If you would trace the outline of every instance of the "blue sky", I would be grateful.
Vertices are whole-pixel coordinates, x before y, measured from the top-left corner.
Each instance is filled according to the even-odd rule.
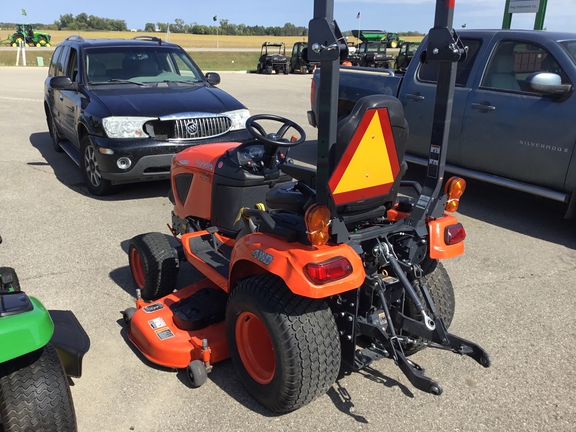
[[[195,23],[213,25],[213,16],[217,15],[219,19],[228,19],[230,23],[251,25],[282,26],[288,22],[300,26],[307,26],[313,14],[313,0],[291,0],[287,1],[269,0],[220,0],[213,3],[199,0],[175,1],[140,0],[136,1],[101,0],[92,2],[71,2],[67,0],[52,0],[44,2],[27,2],[25,8],[27,16],[21,16],[21,7],[14,2],[2,7],[0,22],[31,22],[52,23],[62,15],[69,13],[76,15],[83,12],[100,17],[125,20],[129,28],[142,29],[147,22],[166,22],[173,23],[175,19],[181,19],[188,24]],[[380,29],[390,31],[419,31],[425,33],[433,26],[435,0],[335,0],[335,18],[342,31],[357,29]],[[463,23],[468,28],[501,28],[505,0],[456,0],[454,27],[459,28]],[[576,0],[548,0],[545,26],[548,30],[576,32],[574,21],[576,17]],[[512,21],[512,28],[533,28],[534,14],[514,14]],[[355,18],[360,11],[360,19]]]

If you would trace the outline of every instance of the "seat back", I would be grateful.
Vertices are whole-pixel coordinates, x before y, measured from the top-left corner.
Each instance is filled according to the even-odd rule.
[[[520,91],[521,89],[514,72],[514,58],[509,55],[501,55],[496,57],[491,66],[491,72],[489,76],[489,86],[495,88],[507,90]]]
[[[111,78],[107,75],[107,70],[104,64],[97,61],[91,61],[89,65],[88,72],[88,77],[90,82],[102,82],[107,81]]]
[[[159,71],[158,65],[154,60],[150,59],[145,59],[138,62],[139,71],[139,75],[142,76],[154,76],[158,75]]]
[[[350,114],[339,122],[337,128],[337,140],[330,153],[331,175],[329,185],[339,217],[347,224],[372,219],[379,216],[385,216],[386,212],[395,202],[401,179],[406,169],[406,165],[403,160],[408,138],[408,125],[404,116],[403,107],[397,98],[384,95],[370,95],[359,100]]]

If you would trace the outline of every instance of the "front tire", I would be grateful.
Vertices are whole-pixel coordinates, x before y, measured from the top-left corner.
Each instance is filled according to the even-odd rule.
[[[113,191],[113,187],[111,181],[103,178],[96,157],[96,150],[92,144],[89,137],[86,135],[81,139],[80,146],[81,157],[80,160],[80,168],[88,190],[92,195],[99,196],[103,196],[111,194]]]
[[[254,398],[271,411],[278,413],[286,413],[300,408],[326,392],[336,379],[340,368],[341,358],[340,340],[335,321],[327,304],[322,300],[311,299],[294,295],[281,279],[272,274],[263,274],[243,280],[232,293],[228,303],[226,315],[226,332],[232,360],[243,383]]]
[[[155,300],[171,293],[176,289],[179,267],[178,254],[172,247],[164,235],[160,233],[153,232],[137,236],[131,239],[129,246],[129,263],[132,275],[136,284],[141,291],[142,298],[145,300]]]
[[[68,381],[57,353],[53,345],[49,344],[41,349],[9,361],[2,364],[0,375],[0,422],[4,432],[35,431],[39,430],[54,431],[77,431],[76,419]]]
[[[427,314],[431,314],[421,294],[419,285],[423,282],[427,286],[439,316],[443,319],[446,329],[448,329],[452,322],[455,310],[455,301],[454,290],[449,276],[442,263],[436,260],[427,259],[422,264],[422,269],[424,274],[421,279],[414,280],[413,285],[420,298],[423,302]],[[416,309],[412,301],[406,300],[405,314],[411,318],[421,321],[421,315]],[[420,344],[403,344],[403,349],[406,356],[411,356],[425,347]],[[418,341],[423,339],[410,335]]]

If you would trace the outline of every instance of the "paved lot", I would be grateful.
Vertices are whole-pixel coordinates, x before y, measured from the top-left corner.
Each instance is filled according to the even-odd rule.
[[[340,379],[325,396],[296,412],[281,416],[270,415],[249,396],[237,378],[230,360],[216,365],[206,384],[198,389],[189,389],[185,374],[155,367],[143,359],[128,343],[119,312],[133,304],[133,284],[128,270],[127,243],[134,235],[150,231],[165,232],[171,210],[167,195],[168,183],[127,186],[117,195],[98,199],[88,196],[77,168],[67,156],[53,152],[42,108],[42,88],[46,68],[0,68],[0,104],[3,114],[0,120],[0,233],[5,241],[0,247],[0,264],[16,267],[24,291],[41,299],[49,309],[72,309],[89,334],[92,346],[84,361],[84,377],[74,380],[72,389],[80,431],[284,430],[288,431],[349,430],[412,431],[437,430],[484,431],[569,431],[576,425],[575,319],[576,231],[574,222],[562,220],[562,207],[542,199],[471,181],[458,214],[468,233],[465,256],[444,262],[455,285],[457,306],[451,331],[481,344],[492,355],[493,367],[485,370],[470,359],[426,349],[413,358],[444,386],[444,394],[438,398],[415,390],[390,360],[381,360],[370,370]],[[238,97],[255,113],[268,112],[288,117],[306,126],[310,76],[266,76],[223,73],[221,87]],[[310,163],[314,148],[307,144],[292,155]],[[179,285],[184,287],[193,273],[186,269],[179,275]]]

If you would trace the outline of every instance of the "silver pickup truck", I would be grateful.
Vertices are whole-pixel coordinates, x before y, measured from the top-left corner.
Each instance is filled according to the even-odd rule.
[[[458,64],[446,169],[457,174],[478,179],[567,203],[566,217],[576,217],[576,163],[576,96],[573,91],[576,80],[576,34],[526,30],[462,30],[457,33],[468,50],[466,58]],[[402,103],[410,130],[406,161],[426,165],[427,161],[436,87],[437,72],[435,64],[418,61],[428,46],[425,38],[403,75],[388,71],[343,66],[340,74],[338,118],[342,118],[349,114],[356,101],[366,95],[378,93],[396,96]],[[317,110],[315,94],[319,77],[317,72],[313,78],[312,109],[308,114],[310,125],[316,126]]]

